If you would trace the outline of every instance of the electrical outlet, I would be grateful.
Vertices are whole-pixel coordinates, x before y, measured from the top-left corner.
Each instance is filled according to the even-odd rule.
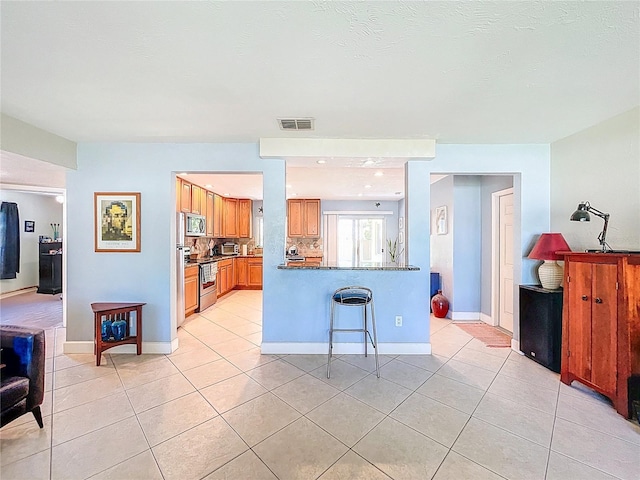
[[[398,315],[396,316],[395,317],[395,326],[397,327],[401,327],[402,325],[402,316]]]

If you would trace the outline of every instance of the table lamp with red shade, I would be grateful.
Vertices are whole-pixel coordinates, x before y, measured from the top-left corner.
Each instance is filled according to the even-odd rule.
[[[557,260],[562,260],[562,256],[555,253],[561,251],[572,251],[561,233],[543,233],[538,240],[527,258],[533,259],[544,260],[544,263],[539,266],[538,273],[542,287],[546,289],[555,290],[559,288],[562,282],[563,276],[563,268],[557,262]]]

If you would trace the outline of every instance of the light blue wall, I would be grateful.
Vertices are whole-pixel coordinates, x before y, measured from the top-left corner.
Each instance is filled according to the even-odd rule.
[[[480,176],[455,175],[453,180],[454,186],[454,214],[450,220],[453,225],[453,267],[454,287],[450,299],[450,311],[455,312],[465,312],[476,313],[480,311],[481,269],[481,201]]]
[[[327,339],[328,295],[339,286],[355,283],[367,284],[375,290],[380,342],[429,342],[429,219],[430,203],[429,174],[434,173],[503,173],[522,172],[522,181],[516,188],[516,204],[522,205],[517,220],[516,246],[526,244],[533,236],[549,228],[549,148],[544,146],[504,146],[440,145],[434,161],[408,161],[406,167],[406,226],[408,262],[421,268],[416,272],[296,271],[276,269],[284,258],[286,204],[284,159],[259,159],[257,144],[81,144],[78,148],[78,170],[67,174],[68,237],[68,340],[93,341],[93,328],[90,303],[101,301],[145,301],[143,341],[168,342],[175,337],[175,236],[175,184],[173,173],[177,171],[210,172],[263,172],[265,226],[263,340],[274,342],[323,342]],[[141,253],[95,253],[93,246],[93,192],[141,192]],[[523,259],[516,267],[515,276],[522,282],[533,281]],[[403,328],[394,327],[394,315],[404,316]]]
[[[518,253],[514,261],[514,338],[519,340],[519,317],[518,284],[536,283],[534,269],[536,262],[526,258],[533,237],[549,230],[550,194],[550,149],[548,145],[451,145],[438,145],[435,159],[429,163],[429,173],[441,174],[514,174],[514,205],[516,205],[514,223],[514,245]]]
[[[448,233],[438,235],[433,224],[431,239],[431,260],[432,264],[431,271],[439,273],[440,277],[441,290],[447,298],[451,298],[454,290],[453,251],[454,246],[453,239],[454,235],[451,227],[452,221],[455,217],[454,200],[453,190],[454,188],[453,176],[448,176],[439,180],[431,185],[431,222],[435,222],[435,209],[439,207],[446,206],[448,215]]]

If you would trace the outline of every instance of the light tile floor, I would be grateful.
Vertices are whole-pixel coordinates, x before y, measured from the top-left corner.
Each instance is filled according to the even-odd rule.
[[[45,427],[42,431],[28,414],[0,430],[1,479],[286,479],[535,479],[558,480],[615,479],[638,480],[640,476],[640,427],[620,417],[602,397],[576,384],[572,388],[559,383],[559,376],[510,350],[487,348],[447,320],[432,318],[431,327],[434,356],[381,356],[381,379],[375,378],[373,357],[339,356],[332,367],[332,378],[327,381],[325,355],[260,355],[262,292],[239,291],[229,294],[204,313],[190,317],[178,333],[181,347],[171,355],[118,355],[106,353],[101,367],[96,367],[93,355],[62,355],[63,329],[47,331],[47,391],[43,407]]]

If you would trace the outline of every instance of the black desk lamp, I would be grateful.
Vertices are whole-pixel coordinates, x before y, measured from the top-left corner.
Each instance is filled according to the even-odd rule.
[[[601,246],[601,251],[604,253],[611,250],[610,246],[606,242],[606,236],[608,224],[610,216],[608,213],[604,213],[592,207],[588,201],[579,204],[577,210],[571,215],[570,220],[573,221],[590,221],[590,212],[597,216],[604,219],[604,226],[602,232],[598,235],[598,240]]]

